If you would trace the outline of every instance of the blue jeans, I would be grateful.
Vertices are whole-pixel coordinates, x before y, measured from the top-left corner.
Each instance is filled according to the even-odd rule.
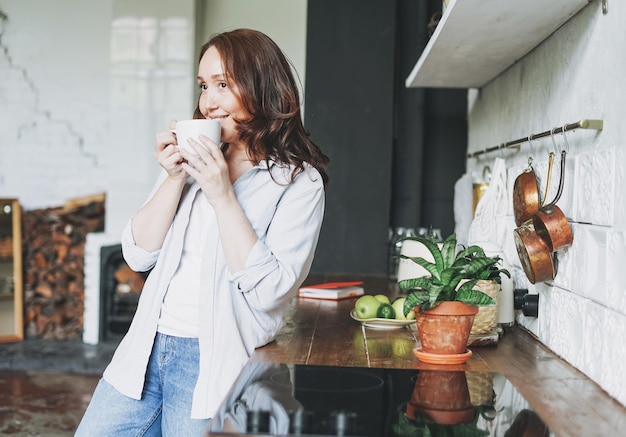
[[[146,379],[141,400],[132,399],[120,393],[103,379],[99,381],[89,405],[77,430],[75,436],[94,437],[176,436],[204,436],[209,419],[190,419],[193,393],[198,374],[199,362],[198,339],[173,337],[158,333],[155,339],[146,374]]]

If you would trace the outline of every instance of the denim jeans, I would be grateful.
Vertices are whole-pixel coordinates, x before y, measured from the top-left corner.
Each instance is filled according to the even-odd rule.
[[[200,437],[205,435],[208,419],[190,419],[193,393],[198,374],[199,352],[197,339],[173,337],[157,333],[150,358],[141,400],[132,399],[120,393],[102,378],[98,384],[83,418],[74,436],[87,437],[100,437],[179,436]]]

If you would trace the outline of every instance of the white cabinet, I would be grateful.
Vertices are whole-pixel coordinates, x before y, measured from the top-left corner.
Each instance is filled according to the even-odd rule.
[[[444,13],[435,31],[406,81],[406,87],[467,88],[480,88],[512,65],[532,50],[589,3],[592,0],[451,0]]]

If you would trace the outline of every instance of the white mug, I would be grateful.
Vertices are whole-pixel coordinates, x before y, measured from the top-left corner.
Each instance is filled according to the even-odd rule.
[[[193,119],[187,120],[177,121],[175,129],[171,131],[176,135],[178,147],[195,153],[189,144],[188,139],[193,139],[201,144],[198,136],[203,135],[209,138],[214,142],[219,145],[221,136],[221,126],[219,120],[203,119]]]

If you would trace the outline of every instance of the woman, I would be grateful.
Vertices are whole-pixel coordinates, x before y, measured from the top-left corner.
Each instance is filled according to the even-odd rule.
[[[284,311],[310,270],[324,212],[324,194],[328,159],[310,139],[302,124],[299,94],[287,59],[272,39],[254,30],[241,29],[216,35],[201,49],[197,78],[201,92],[194,118],[220,119],[222,147],[205,137],[189,143],[195,153],[176,146],[176,137],[168,130],[156,135],[156,157],[163,170],[146,204],[133,216],[123,233],[122,244],[125,261],[138,272],[152,269],[144,287],[133,322],[104,373],[76,434],[82,436],[171,435],[200,436],[254,349],[271,341],[281,326]]]

